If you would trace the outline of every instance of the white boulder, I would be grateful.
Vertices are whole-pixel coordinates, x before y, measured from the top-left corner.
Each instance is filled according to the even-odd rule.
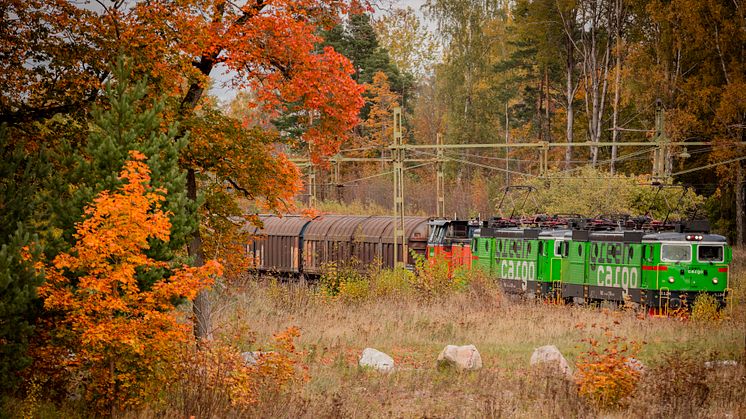
[[[631,369],[631,370],[635,371],[640,374],[643,374],[645,371],[645,365],[640,361],[635,358],[629,357],[625,360],[625,365]]]
[[[719,360],[715,361],[708,361],[704,363],[704,366],[709,369],[721,368],[736,367],[738,364],[738,362],[734,360]]]
[[[262,356],[269,354],[273,354],[273,351],[264,352],[260,351],[255,351],[251,352],[245,352],[241,353],[242,358],[247,365],[256,365]]]
[[[387,354],[372,348],[365,348],[359,360],[359,366],[364,367],[369,367],[382,372],[389,372],[393,370],[394,366],[394,360]]]
[[[573,375],[570,365],[555,345],[547,345],[535,349],[530,360],[530,365],[533,366],[546,365],[556,369],[568,379],[572,379]]]
[[[453,345],[447,345],[441,352],[437,359],[437,364],[438,368],[455,368],[461,371],[468,371],[477,370],[482,368],[482,361],[480,353],[474,345],[457,346]]]

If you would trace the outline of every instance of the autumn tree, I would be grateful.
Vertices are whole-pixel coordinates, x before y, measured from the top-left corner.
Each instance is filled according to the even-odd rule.
[[[380,72],[385,74],[389,82],[391,91],[395,92],[400,98],[404,99],[404,105],[408,107],[407,100],[412,93],[413,83],[413,75],[404,71],[390,56],[388,50],[382,47],[372,19],[368,13],[350,16],[348,20],[343,22],[324,33],[325,43],[332,46],[338,51],[350,59],[355,69],[354,78],[360,84],[372,83],[375,75]],[[361,119],[366,119],[371,106],[367,102],[360,114]]]
[[[605,214],[625,214],[634,216],[649,215],[660,220],[664,219],[669,211],[675,216],[685,220],[704,204],[704,198],[696,193],[694,189],[685,187],[660,189],[650,186],[649,176],[614,174],[587,166],[570,176],[560,171],[550,171],[545,179],[535,178],[526,183],[535,187],[536,191],[528,202],[535,207],[526,210],[549,214],[579,214],[589,217]],[[681,197],[681,207],[675,207]]]
[[[499,103],[495,90],[490,87],[495,84],[493,66],[502,54],[506,54],[505,24],[508,18],[508,6],[500,1],[454,2],[435,0],[428,0],[424,7],[427,15],[436,22],[443,47],[443,63],[437,67],[436,75],[441,99],[448,105],[446,141],[456,143],[480,143],[495,142],[497,138],[502,137],[496,128],[502,125],[504,110],[504,103]]]
[[[103,413],[138,404],[156,391],[171,370],[177,347],[189,338],[189,326],[180,320],[174,310],[173,301],[181,299],[193,299],[200,290],[209,285],[222,268],[215,262],[210,262],[199,268],[176,268],[170,264],[147,256],[152,239],[168,242],[171,228],[169,213],[164,210],[165,190],[153,187],[145,154],[133,150],[119,177],[122,184],[119,190],[101,192],[85,210],[85,217],[76,227],[75,244],[70,250],[57,256],[47,268],[47,281],[39,290],[46,309],[57,314],[52,322],[50,346],[66,349],[68,355],[58,359],[44,359],[48,363],[59,363],[69,375],[83,374],[85,396]],[[169,269],[172,274],[144,287],[137,278],[137,273]]]
[[[148,158],[152,186],[165,190],[164,210],[170,214],[170,224],[169,241],[163,241],[153,238],[147,251],[148,256],[160,261],[173,261],[182,250],[188,237],[197,227],[195,214],[196,206],[187,199],[185,173],[179,163],[180,153],[186,144],[186,138],[178,138],[178,123],[165,124],[162,119],[165,107],[163,100],[153,100],[146,98],[147,90],[146,78],[136,82],[131,81],[131,67],[124,58],[120,57],[116,64],[112,65],[110,80],[103,88],[104,101],[93,108],[89,134],[85,146],[71,157],[74,167],[66,176],[60,176],[56,182],[75,185],[71,193],[60,193],[57,198],[50,200],[55,216],[55,225],[63,231],[67,243],[72,244],[75,228],[86,207],[97,194],[104,190],[112,190],[121,186],[122,180],[119,174],[131,150],[138,150]],[[169,273],[154,270],[137,274],[141,284],[150,283]],[[65,191],[64,185],[57,188]]]
[[[400,106],[397,96],[390,89],[388,78],[384,72],[377,72],[373,77],[372,83],[366,84],[366,94],[369,98],[370,108],[367,119],[361,124],[365,129],[368,140],[366,143],[374,146],[385,147],[391,143],[393,136],[393,109]]]
[[[61,114],[74,118],[84,127],[91,105],[101,100],[102,86],[109,76],[109,66],[119,55],[130,56],[135,76],[148,76],[149,94],[156,96],[166,95],[166,122],[182,121],[178,137],[183,137],[188,128],[201,127],[199,135],[193,131],[189,138],[190,146],[196,143],[200,155],[210,152],[212,139],[218,138],[201,111],[207,103],[204,93],[213,71],[220,66],[229,71],[229,84],[238,89],[250,89],[254,94],[249,106],[261,108],[272,119],[293,115],[295,134],[282,139],[292,143],[313,144],[313,158],[318,161],[335,152],[358,120],[362,89],[351,77],[354,71],[348,59],[329,47],[322,47],[321,29],[329,29],[338,23],[344,14],[361,12],[363,6],[356,0],[325,0],[279,1],[249,0],[237,3],[221,0],[171,2],[166,0],[129,3],[122,2],[102,3],[100,8],[83,7],[65,0],[41,1],[2,0],[1,25],[5,42],[0,45],[0,54],[13,58],[1,63],[0,88],[0,120],[19,126]],[[251,148],[253,136],[239,138],[244,142],[233,154],[217,154],[208,159],[195,159],[196,151],[180,161],[187,174],[187,197],[196,203],[201,180],[220,172],[220,182],[231,184],[234,191],[249,198],[263,198],[268,209],[279,211],[287,206],[284,193],[261,188],[277,172],[248,171],[251,167],[238,157],[239,150]],[[195,305],[198,337],[210,337],[208,299],[201,294]],[[196,267],[204,262],[203,242],[200,230],[195,228],[187,243],[187,250]],[[272,167],[280,168],[287,163],[274,151],[263,155]],[[214,152],[223,151],[229,142],[214,147]]]
[[[437,54],[437,44],[433,36],[423,25],[420,19],[411,7],[397,8],[377,19],[373,23],[380,45],[387,51],[391,59],[401,71],[421,79],[432,72]]]

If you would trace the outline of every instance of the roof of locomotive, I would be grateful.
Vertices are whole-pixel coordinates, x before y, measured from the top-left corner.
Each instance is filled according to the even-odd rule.
[[[676,241],[684,242],[707,243],[728,243],[725,237],[721,235],[713,234],[678,233],[674,232],[662,232],[660,233],[656,233],[646,234],[643,238],[643,242],[678,242]],[[701,240],[691,240],[687,239],[687,236],[700,236]]]
[[[539,229],[509,228],[498,229],[486,227],[483,227],[475,231],[474,236],[477,237],[512,238],[538,239],[540,231]]]
[[[544,230],[539,233],[539,238],[544,239],[559,238],[563,238],[567,236],[567,234],[571,232],[571,230],[567,229],[555,229],[551,230]]]

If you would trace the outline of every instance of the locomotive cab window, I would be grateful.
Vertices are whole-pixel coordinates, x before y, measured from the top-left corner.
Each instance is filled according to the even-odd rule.
[[[687,262],[691,261],[691,245],[687,244],[661,244],[661,261],[666,262]]]
[[[724,262],[724,250],[723,246],[716,246],[700,245],[698,248],[697,257],[698,261],[703,262]]]
[[[432,243],[442,243],[445,235],[446,229],[442,226],[436,226],[432,231],[430,235],[429,242]]]

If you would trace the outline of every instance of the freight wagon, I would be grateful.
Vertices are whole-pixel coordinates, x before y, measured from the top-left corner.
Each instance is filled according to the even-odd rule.
[[[404,250],[401,242],[394,245],[393,237],[394,217],[384,216],[322,215],[311,219],[303,216],[291,215],[280,216],[264,215],[259,217],[264,227],[250,226],[249,231],[257,238],[247,245],[247,252],[253,257],[258,271],[275,273],[291,276],[317,277],[321,274],[325,263],[349,263],[363,268],[374,263],[386,267],[394,267],[395,252],[400,256]],[[415,264],[414,255],[425,257],[428,237],[428,217],[405,217],[404,224],[407,247],[406,264]]]

